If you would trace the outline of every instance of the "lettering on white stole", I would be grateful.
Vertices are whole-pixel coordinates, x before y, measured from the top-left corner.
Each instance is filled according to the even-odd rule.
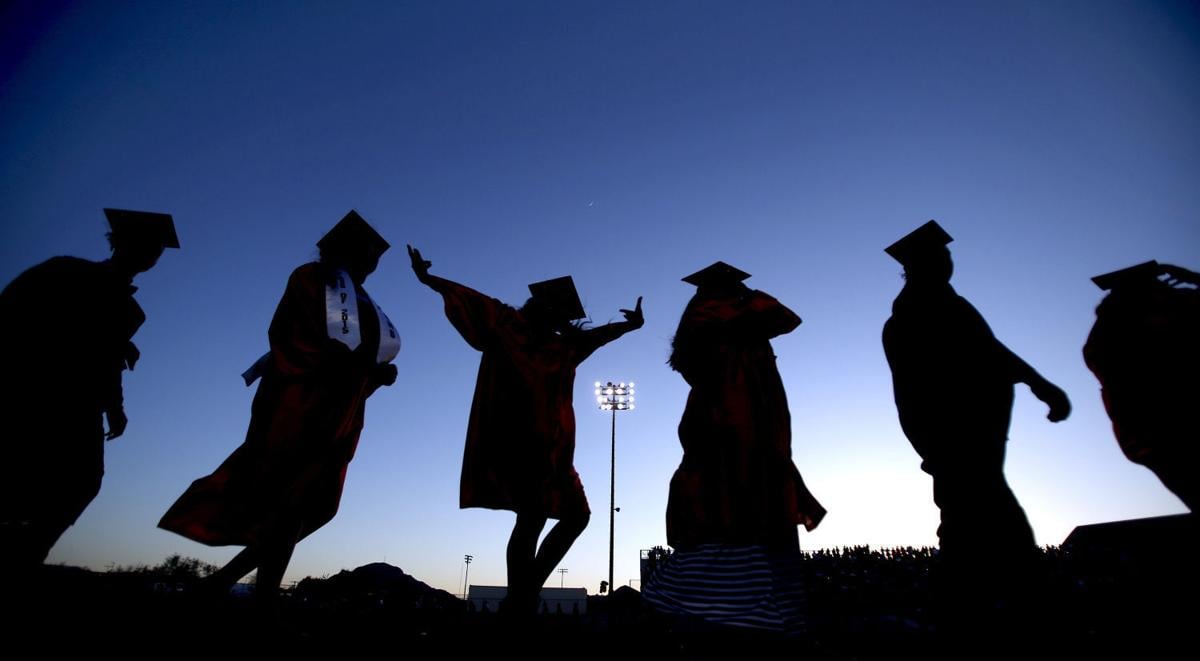
[[[340,342],[353,351],[361,344],[361,335],[356,291],[353,282],[345,271],[339,269],[333,283],[326,286],[326,301],[327,333],[330,338]]]
[[[325,298],[326,302],[327,336],[344,344],[353,351],[362,343],[357,297],[358,293],[355,288],[353,282],[345,271],[338,271],[334,283],[326,286]],[[363,296],[375,309],[379,324],[379,341],[376,358],[378,363],[389,363],[397,356],[400,349],[400,339],[395,327],[379,305],[372,300],[366,292],[362,292]],[[271,355],[268,351],[242,375],[248,387],[263,374]]]

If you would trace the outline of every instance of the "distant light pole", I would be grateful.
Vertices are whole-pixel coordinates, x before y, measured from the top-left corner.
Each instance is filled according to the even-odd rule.
[[[599,382],[595,382],[595,392],[600,409],[612,412],[611,462],[610,483],[610,537],[608,585],[611,594],[613,584],[613,566],[615,531],[615,514],[618,510],[615,505],[615,424],[617,411],[634,410],[634,382],[618,383],[608,382],[603,385]]]
[[[464,582],[464,591],[463,589],[464,600],[468,598],[469,575],[469,566],[473,559],[472,555],[468,554],[464,556],[465,567]]]
[[[564,587],[563,586],[563,581],[565,574],[569,570],[566,568],[560,568],[557,570],[560,574],[560,588]]]

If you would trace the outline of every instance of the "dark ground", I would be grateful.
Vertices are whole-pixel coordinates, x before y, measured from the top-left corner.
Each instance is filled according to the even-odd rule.
[[[513,656],[594,659],[741,659],[765,654],[807,659],[902,659],[935,656],[946,658],[1190,658],[1194,652],[1197,615],[1196,546],[1185,544],[1135,549],[1047,549],[1040,558],[1043,572],[1035,600],[1018,610],[998,608],[995,623],[962,639],[949,640],[930,589],[931,570],[936,576],[936,553],[926,549],[871,550],[855,547],[808,554],[808,633],[798,637],[711,627],[645,610],[636,591],[623,587],[611,597],[591,597],[586,615],[543,614],[524,618],[468,611],[463,602],[380,563],[322,580],[307,579],[281,598],[278,610],[265,614],[248,596],[201,597],[192,577],[170,577],[148,570],[98,573],[72,567],[46,566],[37,575],[10,578],[0,636],[8,658],[36,658],[63,653],[247,656],[260,653],[442,659],[506,659]]]

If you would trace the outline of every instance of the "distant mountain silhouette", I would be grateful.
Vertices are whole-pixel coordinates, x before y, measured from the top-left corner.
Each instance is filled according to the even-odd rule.
[[[378,562],[365,565],[352,570],[343,570],[328,578],[306,578],[299,582],[293,591],[293,596],[302,600],[329,603],[372,605],[393,608],[415,608],[454,609],[466,607],[462,601],[444,590],[436,589],[409,575],[399,568],[386,563]]]

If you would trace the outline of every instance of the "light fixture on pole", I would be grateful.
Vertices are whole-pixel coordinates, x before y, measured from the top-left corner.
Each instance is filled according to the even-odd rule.
[[[468,595],[469,577],[469,566],[473,559],[473,555],[467,554],[464,557],[465,566],[464,583],[464,592],[463,590],[464,599],[467,599]]]
[[[563,579],[568,570],[567,568],[560,568],[557,570],[560,574],[560,588],[564,587],[563,586]]]
[[[608,584],[611,593],[613,582],[613,558],[615,534],[615,514],[618,510],[615,505],[615,424],[617,412],[635,409],[634,398],[635,391],[633,382],[608,383],[602,384],[598,380],[595,384],[595,392],[600,410],[612,411],[611,461],[610,478],[610,536]]]

